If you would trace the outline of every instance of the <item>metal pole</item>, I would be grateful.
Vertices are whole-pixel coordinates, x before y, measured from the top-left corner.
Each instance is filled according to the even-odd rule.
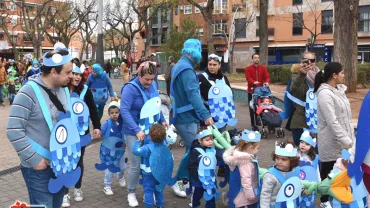
[[[96,59],[97,63],[99,63],[102,67],[104,64],[104,58],[103,41],[103,32],[102,28],[103,20],[103,0],[99,0],[98,5],[98,31],[97,44]]]

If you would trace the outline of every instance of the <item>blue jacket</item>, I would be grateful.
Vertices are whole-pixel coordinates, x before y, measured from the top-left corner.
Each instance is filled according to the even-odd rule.
[[[178,114],[176,118],[175,124],[200,123],[199,118],[203,121],[211,117],[209,112],[204,105],[201,97],[200,92],[199,82],[195,73],[193,69],[183,70],[173,81],[174,83],[173,89],[175,93],[176,108],[178,108],[191,104],[194,109],[183,113]],[[185,63],[190,64],[194,67],[194,64],[192,60],[185,56],[182,56],[180,60],[173,66],[172,73],[177,70],[179,70],[181,66]]]
[[[119,115],[118,124],[111,119],[111,118],[106,121],[101,128],[101,135],[103,135],[103,137],[106,133],[106,131],[110,131],[110,132],[109,136],[121,138],[123,138],[122,131],[122,119]],[[108,120],[111,120],[112,122],[112,124],[111,129],[107,129],[108,127]]]
[[[123,119],[123,134],[126,135],[136,136],[136,135],[141,129],[137,124],[139,120],[140,116],[140,111],[144,104],[144,100],[140,91],[138,88],[131,84],[127,83],[123,88],[122,91],[120,107],[120,112]],[[140,83],[137,76],[133,81],[143,88],[141,88],[147,97],[149,98],[151,93],[155,90],[151,87],[145,89]],[[161,123],[165,121],[163,114],[161,112]]]
[[[94,77],[94,75],[92,74],[90,74],[85,84],[86,85],[91,89],[94,84],[94,83],[98,82],[102,82],[100,81],[105,80],[105,83],[108,90],[110,96],[116,96],[116,94],[114,93],[112,85],[109,78],[106,73],[104,73],[100,76],[102,77]]]

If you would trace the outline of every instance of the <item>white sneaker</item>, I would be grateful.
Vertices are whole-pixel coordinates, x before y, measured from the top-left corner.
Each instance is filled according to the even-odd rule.
[[[121,187],[125,187],[126,186],[126,182],[124,177],[123,177],[119,179],[119,184]]]
[[[135,193],[129,193],[128,196],[127,200],[129,204],[130,207],[135,207],[139,206],[139,204],[136,198],[136,197]]]
[[[105,194],[109,196],[114,194],[110,186],[105,186],[103,191],[104,191]]]
[[[187,195],[186,194],[186,185],[185,187],[183,183],[181,182],[183,181],[178,181],[175,185],[172,186],[172,188],[176,195],[181,196],[179,197],[184,197],[184,199]]]
[[[68,194],[66,195],[64,195],[63,200],[62,207],[70,207],[70,198]]]
[[[321,202],[320,205],[321,208],[332,208],[332,207],[329,201],[325,202]]]
[[[228,202],[229,200],[227,194],[227,192],[223,192],[225,193],[222,193],[222,201],[224,206],[228,206]]]
[[[81,189],[79,189],[75,188],[74,193],[74,200],[78,202],[82,201],[83,199],[83,193]]]

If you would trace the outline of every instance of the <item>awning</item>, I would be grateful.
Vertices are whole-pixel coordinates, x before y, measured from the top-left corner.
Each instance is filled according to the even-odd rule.
[[[3,40],[1,41],[0,42],[0,50],[8,50],[9,48],[9,46],[7,40]]]
[[[307,45],[305,44],[269,44],[268,47],[271,48],[286,47],[304,47]],[[252,46],[255,48],[259,48],[259,45],[254,45],[256,46]]]

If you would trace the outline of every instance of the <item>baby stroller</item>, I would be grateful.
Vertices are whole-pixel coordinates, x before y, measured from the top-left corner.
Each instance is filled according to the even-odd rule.
[[[160,92],[160,96],[162,104],[161,106],[161,110],[164,117],[167,122],[169,122],[170,108],[170,99],[168,95],[164,93]],[[181,147],[184,147],[184,143],[183,142],[180,138],[178,142]],[[173,128],[174,132],[176,132],[175,128],[172,124],[170,127],[171,128]],[[172,145],[168,144],[170,145],[168,145],[171,150],[172,146]]]
[[[254,97],[250,103],[250,107],[254,110],[254,116],[255,122],[257,126],[253,129],[260,131],[262,137],[267,138],[268,134],[274,134],[275,132],[277,138],[283,138],[286,134],[281,126],[282,124],[282,118],[280,117],[280,113],[278,108],[270,106],[262,105],[264,99],[268,99],[271,105],[275,104],[275,98],[272,94],[270,89],[267,87],[258,87],[254,89],[252,97]],[[258,126],[262,127],[261,131]]]

